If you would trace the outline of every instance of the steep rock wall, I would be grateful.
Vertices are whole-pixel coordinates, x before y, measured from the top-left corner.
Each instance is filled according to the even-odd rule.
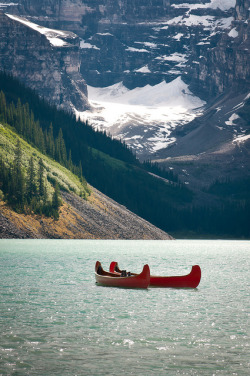
[[[41,2],[36,0],[19,0],[19,14],[26,14],[36,19],[38,23],[51,28],[70,30],[83,39],[81,51],[81,72],[89,85],[96,86],[107,86],[122,80],[128,88],[150,84],[156,84],[164,80],[171,81],[183,73],[188,59],[192,60],[190,42],[198,43],[209,35],[213,26],[212,19],[216,20],[222,17],[230,17],[230,11],[213,8],[208,9],[209,0],[189,0],[185,1],[171,0],[47,0]],[[212,24],[208,27],[204,27],[203,22]]]
[[[51,31],[48,38],[44,33],[44,30],[38,31],[29,26],[24,19],[15,18],[11,18],[0,12],[0,69],[10,73],[17,77],[26,84],[37,91],[40,95],[58,106],[71,111],[72,106],[81,111],[88,107],[87,94],[87,88],[84,80],[79,72],[80,68],[79,45],[79,38],[72,33],[62,34],[58,40],[58,33]]]
[[[122,80],[127,87],[132,88],[149,84],[156,84],[164,80],[168,82],[181,75],[190,83],[195,94],[203,96],[208,100],[221,93],[236,82],[240,86],[240,90],[248,85],[249,75],[249,0],[133,0],[43,0],[19,0],[19,5],[14,7],[12,11],[28,15],[41,25],[53,28],[71,30],[82,38],[80,54],[81,64],[80,70],[87,83],[92,86],[109,86]]]
[[[235,17],[230,29],[218,35],[211,36],[211,47],[204,51],[201,57],[200,49],[193,50],[194,60],[188,73],[192,81],[192,85],[201,93],[205,94],[206,98],[211,98],[234,86],[234,91],[248,91],[250,86],[250,35],[249,12],[250,4],[249,0],[237,0],[234,17]]]

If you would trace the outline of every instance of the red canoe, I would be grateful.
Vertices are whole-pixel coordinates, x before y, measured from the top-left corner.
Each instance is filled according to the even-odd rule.
[[[130,288],[144,288],[144,289],[148,288],[150,281],[150,270],[148,265],[144,265],[143,270],[140,274],[132,275],[121,276],[121,273],[115,273],[104,271],[99,261],[97,261],[95,267],[95,275],[96,283],[103,286],[117,287]]]
[[[162,287],[183,288],[195,288],[199,285],[201,278],[201,270],[199,265],[193,265],[190,273],[186,275],[182,276],[154,276],[150,275],[150,287]],[[120,275],[122,271],[118,268],[118,263],[114,261],[110,263],[110,272],[117,273],[117,275]],[[132,273],[131,274],[132,276],[136,276],[136,274]]]

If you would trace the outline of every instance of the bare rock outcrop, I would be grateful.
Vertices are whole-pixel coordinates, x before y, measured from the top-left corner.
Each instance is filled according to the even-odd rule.
[[[80,111],[89,108],[87,97],[87,86],[80,72],[80,66],[79,39],[74,33],[48,29],[31,22],[24,18],[5,14],[0,11],[0,69],[17,77],[28,86],[37,91],[39,95],[57,106],[65,109],[71,111],[73,107]]]

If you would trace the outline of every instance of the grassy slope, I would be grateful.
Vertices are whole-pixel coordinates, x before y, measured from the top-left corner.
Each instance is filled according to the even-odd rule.
[[[77,226],[78,215],[70,206],[64,203],[60,209],[60,217],[57,222],[52,218],[48,218],[44,216],[20,214],[16,213],[4,203],[4,201],[0,200],[0,210],[4,217],[24,234],[25,238],[27,233],[31,237],[44,237],[44,233],[50,238],[93,238],[92,234]],[[37,169],[39,159],[42,158],[45,166],[46,174],[49,178],[58,182],[60,188],[68,192],[73,192],[80,196],[88,197],[91,191],[89,186],[84,187],[81,183],[78,177],[55,161],[44,155],[21,138],[8,126],[0,124],[0,158],[2,157],[5,163],[11,166],[13,162],[15,149],[18,137],[20,139],[22,150],[22,160],[25,171],[27,170],[29,158],[33,155],[35,165]],[[49,195],[52,196],[53,190],[52,186],[47,179],[46,185]]]
[[[43,161],[45,166],[46,175],[48,179],[46,183],[49,195],[52,195],[53,191],[52,185],[48,181],[57,181],[61,189],[69,192],[73,192],[80,196],[87,197],[90,192],[89,187],[82,185],[78,177],[57,162],[46,156],[41,153],[41,152],[34,148],[20,137],[7,125],[0,124],[0,157],[2,157],[5,163],[11,166],[13,162],[15,149],[18,137],[20,139],[22,150],[22,159],[23,165],[25,170],[27,170],[29,158],[33,155],[35,167],[37,170],[38,166],[38,162],[41,157]]]

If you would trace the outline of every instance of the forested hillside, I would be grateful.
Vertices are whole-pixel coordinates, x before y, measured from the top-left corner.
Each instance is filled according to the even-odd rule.
[[[221,200],[222,203],[212,207],[194,206],[193,202],[194,194],[184,186],[178,183],[177,178],[170,172],[162,172],[159,168],[148,163],[142,165],[124,143],[112,139],[102,132],[95,131],[87,124],[75,119],[73,115],[57,109],[38,97],[34,92],[26,88],[15,79],[1,73],[0,78],[0,121],[7,124],[24,139],[42,153],[57,161],[78,175],[83,187],[84,195],[87,194],[85,178],[92,185],[129,209],[165,231],[186,236],[204,236],[215,237],[219,236],[242,237],[249,237],[249,220],[249,200]],[[162,179],[151,174],[162,175]]]
[[[86,180],[81,176],[78,177],[68,169],[64,167],[48,156],[42,153],[36,148],[33,147],[16,133],[12,127],[6,124],[0,124],[0,199],[4,199],[13,210],[18,213],[44,215],[47,217],[52,217],[57,220],[59,217],[59,212],[62,202],[60,191],[71,192],[85,199],[90,195],[90,188],[87,184]],[[79,169],[72,166],[78,172]],[[3,99],[3,92],[0,95]]]

